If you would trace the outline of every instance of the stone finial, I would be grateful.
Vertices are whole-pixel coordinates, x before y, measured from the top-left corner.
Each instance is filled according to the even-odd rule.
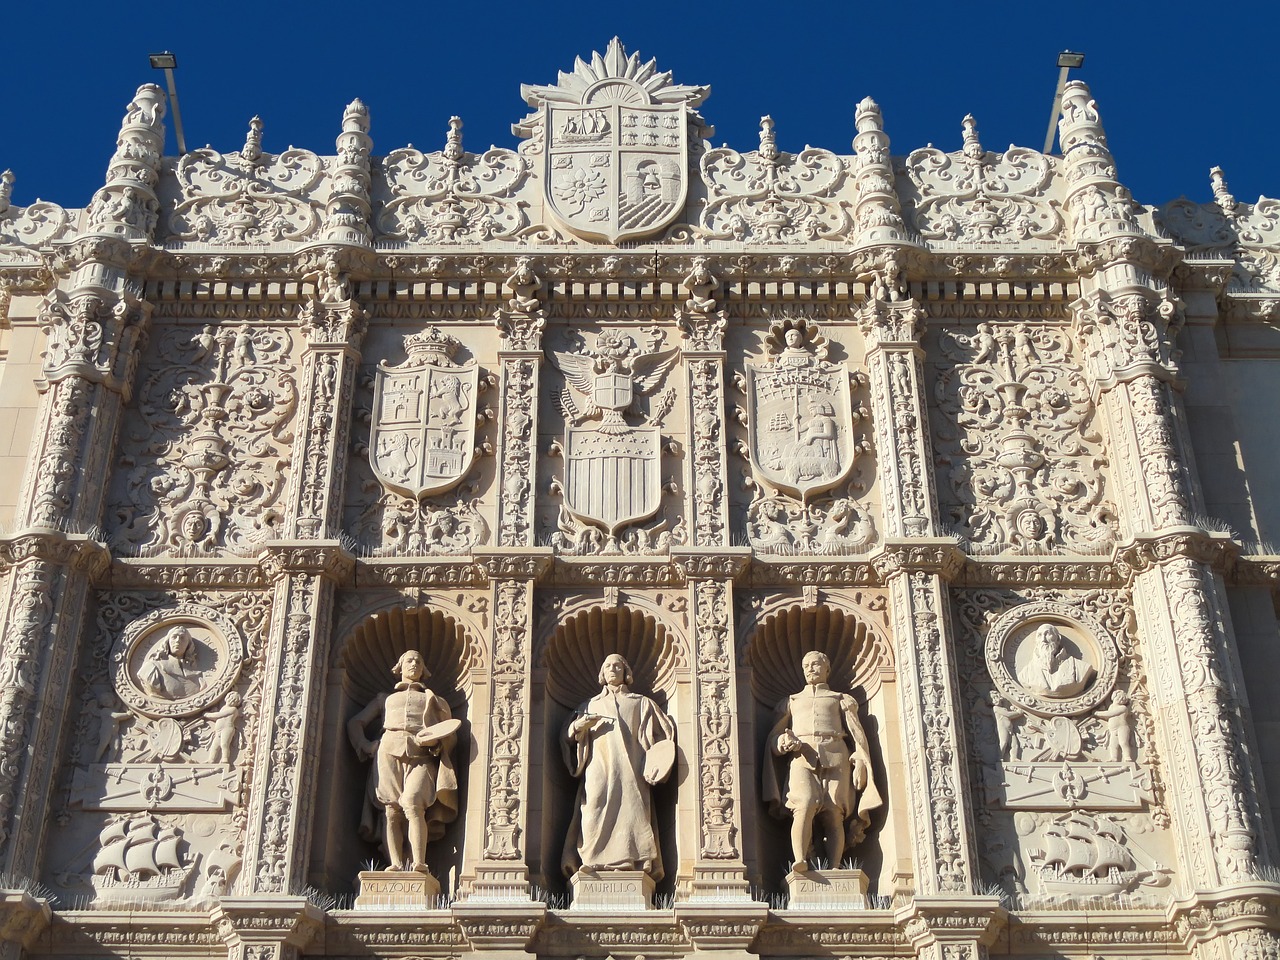
[[[1215,201],[1225,213],[1232,214],[1236,206],[1236,199],[1229,191],[1229,187],[1224,172],[1220,166],[1214,166],[1210,171],[1211,186]]]
[[[883,129],[883,119],[879,105],[868,95],[858,103],[855,114],[855,126],[858,133],[863,133],[873,131],[879,131]]]
[[[342,132],[347,133],[362,133],[367,134],[370,128],[370,121],[367,106],[357,97],[344,110],[342,121]]]
[[[1081,81],[1071,81],[1064,88],[1061,117],[1059,121],[1059,136],[1061,148],[1064,155],[1082,142],[1091,142],[1106,148],[1106,138],[1097,109],[1097,103],[1092,99],[1088,85]]]
[[[6,214],[10,206],[13,185],[15,177],[11,170],[6,169],[0,175],[0,215]]]
[[[980,142],[978,129],[976,121],[972,114],[967,114],[962,120],[963,140],[962,150],[965,156],[975,160],[980,160],[985,152]]]
[[[263,123],[259,116],[255,115],[250,121],[244,145],[241,151],[241,158],[250,163],[255,163],[261,158],[262,154],[261,146],[262,140]]]
[[[463,140],[462,134],[463,122],[458,116],[451,116],[449,120],[449,128],[443,153],[446,159],[454,163],[460,162],[464,155]]]
[[[760,118],[759,147],[759,153],[762,158],[769,161],[773,161],[777,159],[779,152],[776,146],[776,137],[774,131],[774,121],[767,115]]]
[[[126,114],[122,122],[122,131],[129,127],[146,127],[153,131],[162,132],[162,123],[165,113],[165,95],[159,86],[154,84],[144,84],[137,89],[133,99],[126,108]]]

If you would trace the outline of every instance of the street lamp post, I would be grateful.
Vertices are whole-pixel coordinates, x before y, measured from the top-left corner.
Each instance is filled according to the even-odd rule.
[[[166,78],[169,98],[172,108],[173,118],[179,156],[187,153],[181,117],[173,70],[177,67],[175,54],[169,51],[149,55],[150,66],[155,69],[164,69]]]
[[[1084,61],[1084,53],[1068,51],[1062,51],[1057,57],[1057,64],[1060,69],[1051,115],[1042,153],[1048,154],[1053,146],[1057,122],[1061,109],[1062,96],[1064,91],[1070,69],[1081,67]]]

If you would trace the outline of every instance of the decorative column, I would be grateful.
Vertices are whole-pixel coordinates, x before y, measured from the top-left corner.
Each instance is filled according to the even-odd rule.
[[[1159,248],[1139,230],[1127,191],[1119,184],[1096,107],[1084,83],[1075,82],[1065,91],[1060,132],[1070,188],[1064,208],[1091,271],[1081,278],[1082,296],[1074,305],[1074,333],[1083,346],[1099,407],[1105,416],[1118,474],[1122,519],[1131,541],[1118,555],[1133,577],[1138,631],[1151,672],[1150,689],[1161,752],[1171,767],[1166,782],[1185,889],[1195,901],[1219,899],[1232,886],[1240,898],[1248,896],[1259,866],[1275,860],[1267,846],[1258,797],[1246,697],[1233,642],[1222,577],[1214,565],[1222,550],[1194,519],[1199,505],[1186,442],[1173,343],[1179,323],[1180,307],[1153,275]],[[1270,953],[1280,949],[1280,938],[1272,931],[1234,929],[1201,939],[1197,956],[1221,958],[1251,955],[1261,937]]]
[[[696,727],[695,742],[686,746],[694,779],[698,815],[696,856],[686,894],[676,906],[676,915],[697,950],[730,951],[744,956],[767,916],[764,906],[751,900],[742,850],[743,799],[739,773],[741,766],[740,731],[736,713],[738,699],[732,582],[749,564],[750,549],[730,547],[726,479],[728,474],[725,423],[725,354],[723,341],[728,315],[716,305],[719,283],[700,256],[683,282],[689,298],[675,316],[684,336],[683,356],[686,370],[689,435],[692,545],[671,551],[687,578],[693,627]]]
[[[907,806],[913,826],[915,911],[923,913],[951,911],[957,895],[973,895],[976,879],[976,861],[965,748],[961,734],[954,637],[947,584],[962,569],[963,557],[950,539],[937,538],[938,510],[923,384],[921,337],[924,317],[920,306],[910,299],[894,254],[889,250],[872,285],[873,297],[863,306],[860,319],[866,345],[876,430],[880,485],[885,503],[886,544],[873,562],[889,589],[896,649],[903,738],[901,749],[907,759]],[[949,943],[947,956],[982,957],[986,951],[975,931]],[[941,949],[930,936],[915,944],[923,957]]]
[[[498,311],[495,319],[502,338],[498,356],[501,373],[499,476],[498,545],[502,547],[530,547],[534,545],[534,524],[539,375],[542,362],[541,337],[546,321],[538,296],[542,283],[532,270],[529,258],[517,259],[515,272],[505,283],[511,295],[506,308]]]
[[[299,895],[305,886],[319,763],[320,725],[336,587],[351,580],[355,561],[339,543],[355,381],[367,316],[354,297],[346,266],[358,262],[368,249],[368,116],[357,100],[347,107],[337,145],[339,163],[324,225],[330,242],[303,252],[313,267],[314,295],[300,315],[305,346],[299,404],[299,426],[285,500],[282,528],[286,539],[268,542],[259,562],[273,583],[273,614],[269,628],[258,741],[260,754],[249,799],[250,814],[242,868],[233,897],[222,899],[220,928],[234,958],[287,958],[296,956],[317,926],[318,910]]]
[[[0,610],[0,854],[0,872],[34,878],[48,816],[46,806],[61,747],[73,666],[93,583],[110,565],[105,548],[89,535],[100,522],[123,404],[129,397],[151,311],[126,282],[131,269],[135,269],[156,222],[158,205],[153,189],[158,177],[163,140],[164,97],[158,86],[141,86],[127,109],[105,183],[90,203],[88,229],[60,248],[55,269],[68,277],[65,286],[51,292],[40,317],[47,338],[41,405],[15,521],[15,533],[0,540],[0,567],[7,567]]]

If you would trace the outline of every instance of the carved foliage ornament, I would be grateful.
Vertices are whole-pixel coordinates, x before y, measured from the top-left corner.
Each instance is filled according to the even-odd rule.
[[[627,55],[620,41],[614,37],[604,54],[594,53],[589,62],[578,58],[572,73],[561,73],[555,86],[525,86],[522,92],[530,106],[539,111],[517,129],[538,139],[523,152],[543,152],[543,177],[546,205],[558,221],[578,237],[612,243],[652,235],[669,225],[684,208],[688,185],[689,125],[701,123],[693,108],[707,96],[708,88],[673,85],[670,74],[658,72],[655,61],[641,62],[638,54]]]
[[[474,458],[479,363],[458,364],[453,359],[462,343],[432,326],[422,333],[406,336],[404,341],[408,359],[396,367],[380,363],[376,373],[374,415],[369,447],[371,468],[384,487],[413,499],[448,490],[466,474]]]
[[[244,659],[244,644],[236,626],[219,612],[202,604],[184,603],[151,611],[130,624],[123,632],[111,651],[112,682],[120,699],[131,708],[152,718],[189,716],[204,710],[224,696],[234,686]]]
[[[903,194],[916,193],[914,217],[918,230],[924,238],[963,244],[1023,244],[1031,240],[1052,239],[1060,233],[1063,224],[1055,203],[1048,198],[1054,173],[1053,159],[1027,148],[1011,147],[1003,154],[986,151],[979,141],[975,120],[969,115],[964,120],[964,145],[961,151],[946,154],[932,146],[916,150],[906,158],[903,168],[914,190],[902,190]]]
[[[318,189],[324,180],[324,162],[311,151],[291,148],[276,156],[261,150],[263,123],[254,116],[242,150],[225,156],[208,147],[186,153],[177,163],[174,175],[181,194],[167,222],[172,239],[232,246],[263,245],[280,241],[298,241],[311,237],[320,226],[323,201]]]
[[[998,689],[1008,700],[1041,717],[1062,717],[1082,714],[1099,706],[1115,686],[1120,660],[1115,643],[1099,622],[1079,608],[1048,600],[1040,600],[1014,607],[995,620],[986,638],[985,653],[988,668]]]

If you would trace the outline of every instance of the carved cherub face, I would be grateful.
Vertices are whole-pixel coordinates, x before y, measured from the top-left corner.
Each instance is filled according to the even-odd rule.
[[[817,651],[812,651],[803,657],[802,666],[803,672],[807,683],[814,684],[827,682],[830,671],[830,662],[826,655]]]

